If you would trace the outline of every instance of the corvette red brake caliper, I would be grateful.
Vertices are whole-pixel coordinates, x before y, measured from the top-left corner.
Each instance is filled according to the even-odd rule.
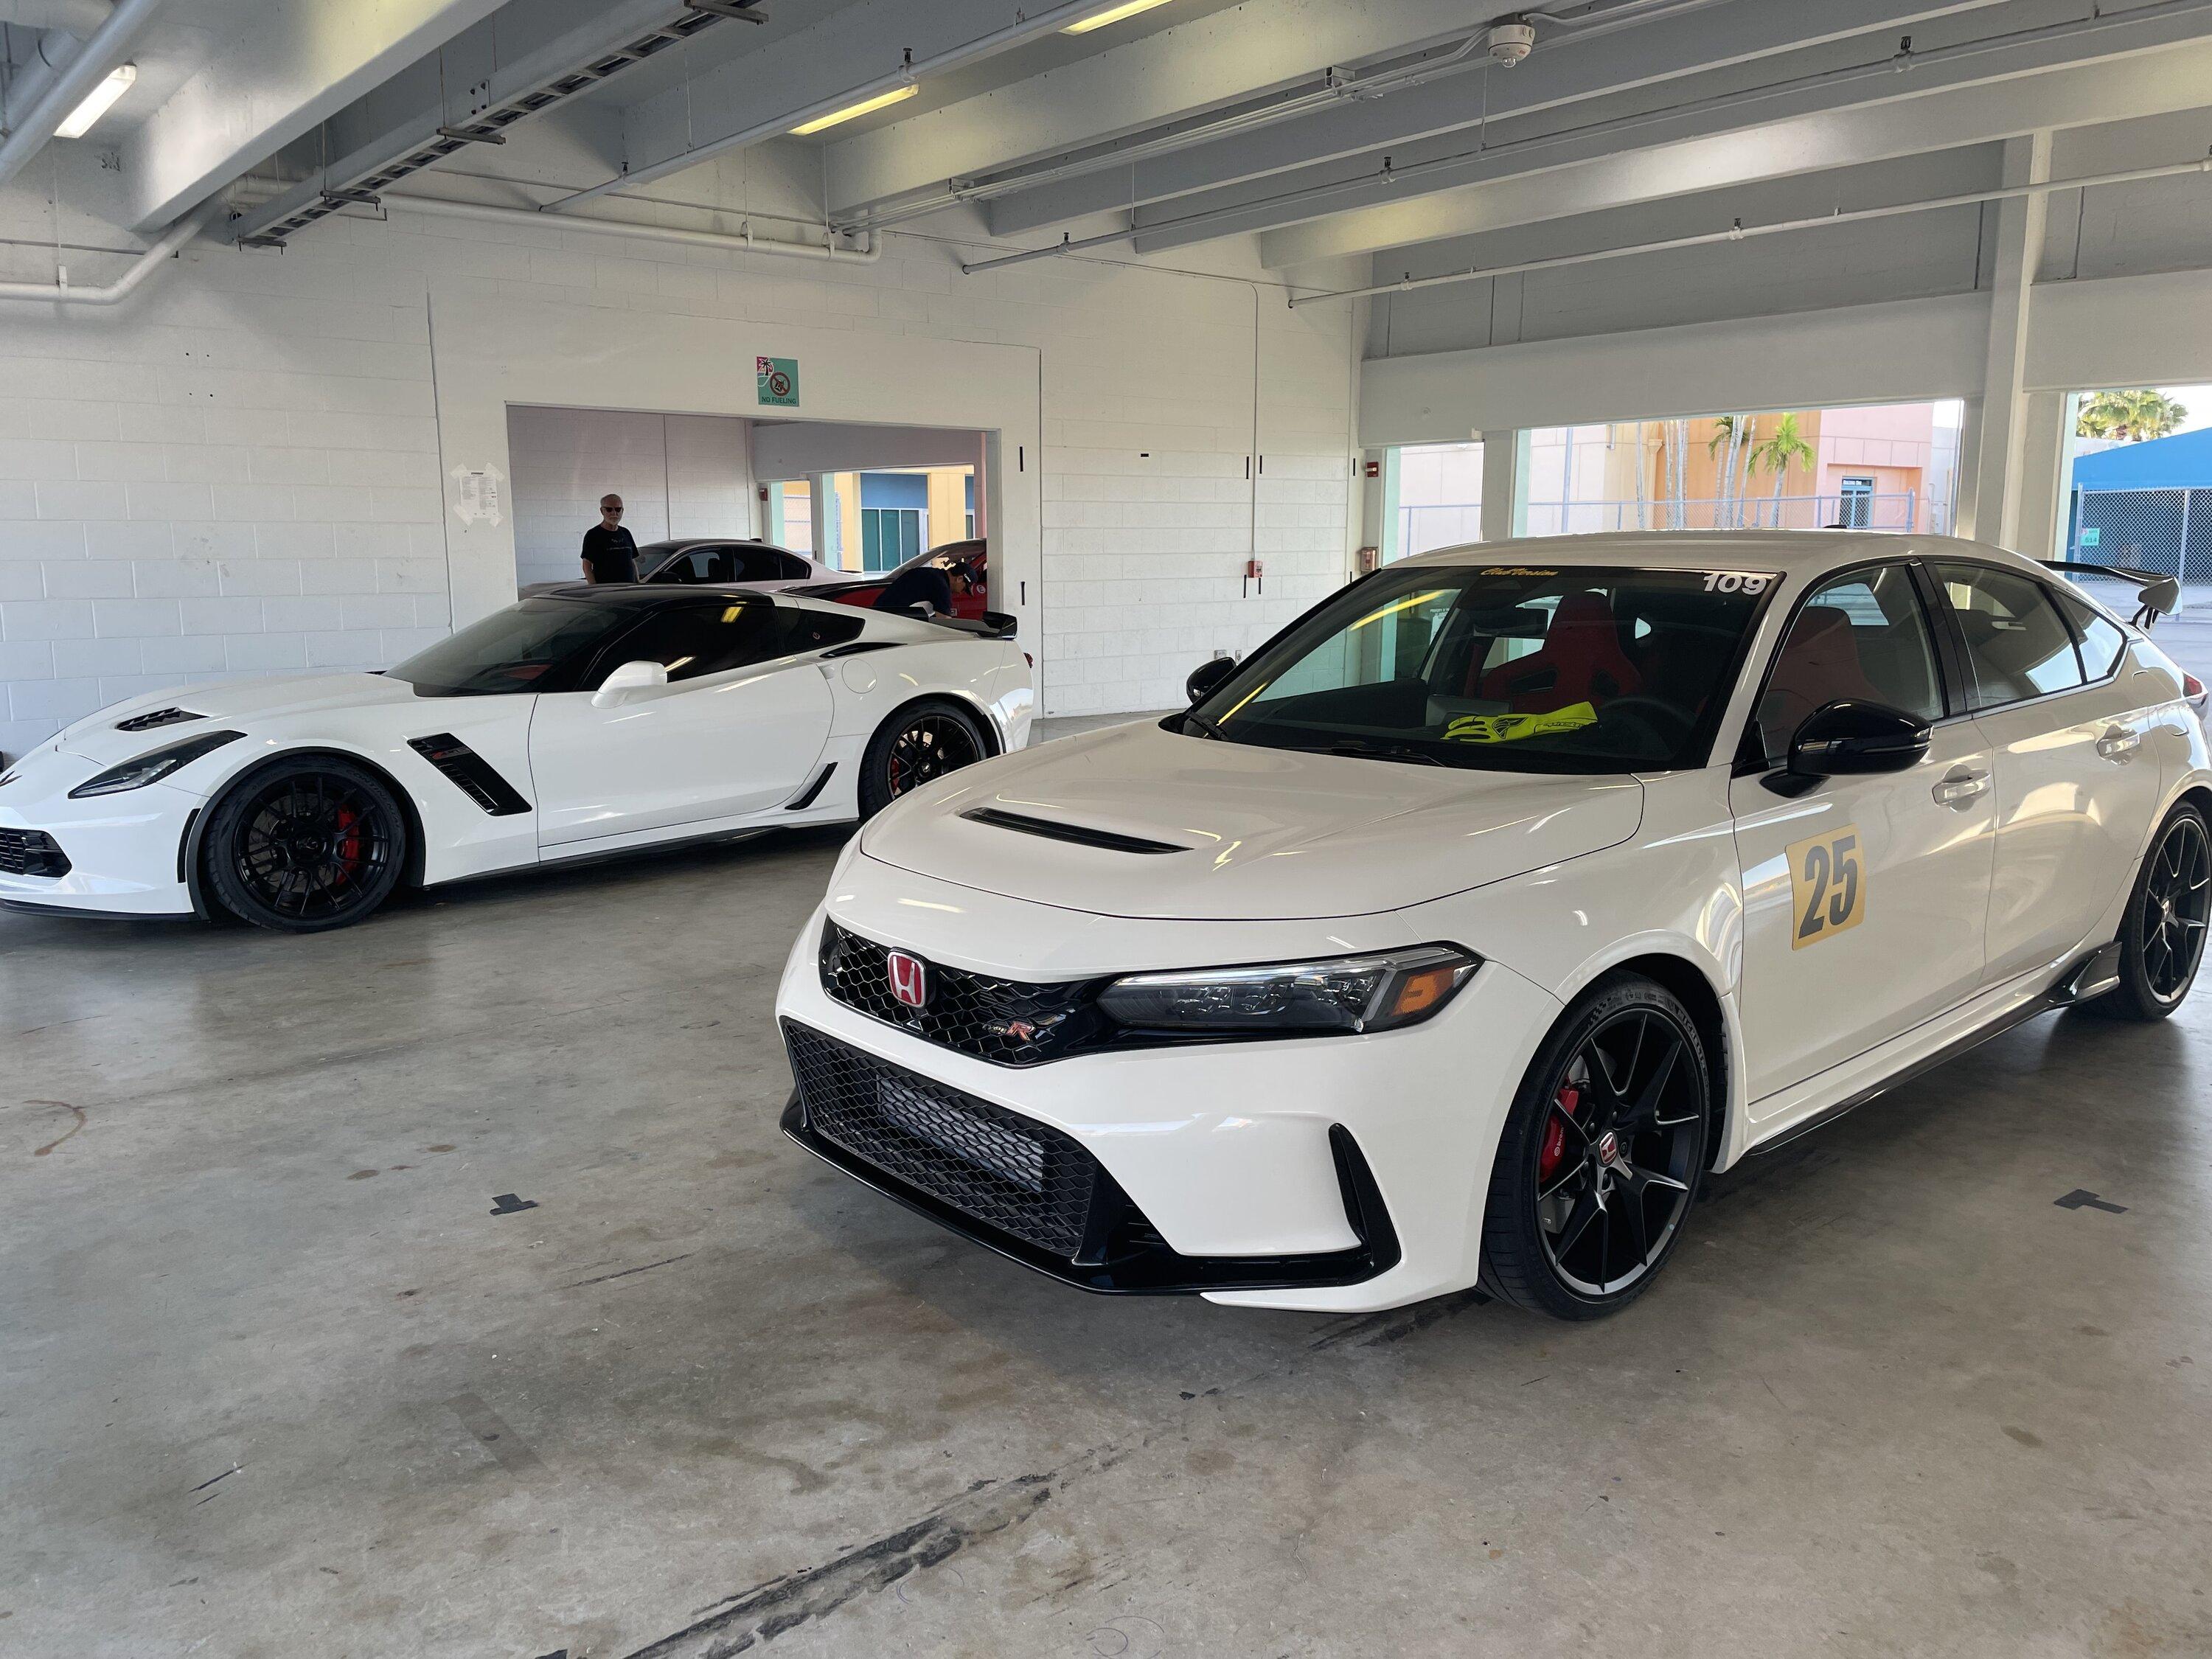
[[[362,839],[356,832],[360,815],[349,807],[340,806],[337,812],[339,832],[335,848],[338,860],[349,877],[357,876],[363,860]]]
[[[1565,1156],[1565,1127],[1555,1115],[1548,1115],[1540,1153],[1539,1176],[1540,1183],[1549,1183]],[[1563,1084],[1556,1097],[1559,1107],[1570,1118],[1574,1116],[1580,1104],[1580,1090],[1571,1084]]]

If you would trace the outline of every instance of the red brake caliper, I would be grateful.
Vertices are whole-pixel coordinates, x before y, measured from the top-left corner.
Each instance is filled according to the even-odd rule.
[[[1539,1182],[1548,1185],[1564,1159],[1565,1152],[1565,1127],[1555,1115],[1547,1115],[1544,1135],[1540,1153]],[[1571,1084],[1563,1084],[1556,1097],[1559,1107],[1570,1118],[1574,1116],[1580,1104],[1580,1090]]]
[[[338,860],[349,877],[358,876],[364,858],[362,839],[356,831],[359,822],[359,814],[349,807],[340,806],[337,815],[340,835],[335,848]]]

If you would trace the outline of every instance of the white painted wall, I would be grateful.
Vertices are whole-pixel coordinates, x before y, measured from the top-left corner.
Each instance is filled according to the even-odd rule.
[[[391,222],[335,218],[268,255],[201,244],[117,312],[60,315],[39,305],[0,308],[0,751],[13,755],[117,697],[198,678],[320,665],[382,665],[513,590],[512,539],[483,544],[445,496],[441,408],[501,379],[499,365],[471,355],[470,316],[562,319],[514,349],[531,360],[530,395],[502,398],[494,425],[466,436],[471,465],[507,448],[505,402],[752,414],[751,364],[726,342],[803,338],[802,415],[971,426],[926,374],[884,374],[907,348],[954,348],[951,366],[988,355],[1001,402],[1020,402],[1036,435],[995,470],[1019,469],[1036,503],[1019,525],[995,523],[1008,556],[1026,533],[1034,566],[1025,639],[1039,653],[1046,712],[1052,714],[1166,706],[1197,658],[1215,648],[1245,651],[1346,578],[1352,530],[1346,525],[1355,372],[1350,319],[1344,311],[1289,311],[1277,289],[1065,260],[962,277],[953,247],[917,236],[891,236],[878,265],[804,262],[397,214]],[[21,191],[0,195],[0,231],[112,246],[114,235],[90,216]],[[654,396],[624,352],[647,327],[676,343],[655,360],[688,395]],[[52,260],[35,248],[9,246],[0,264],[17,277],[52,280]],[[714,486],[669,489],[678,518],[710,510]],[[112,256],[69,255],[73,282],[106,280]],[[816,369],[849,370],[836,408],[823,407]],[[684,343],[708,334],[726,342],[712,362],[682,362]],[[1240,574],[1256,538],[1265,591],[1248,591]],[[1250,478],[1256,388],[1265,468]],[[1261,276],[1231,250],[1208,251],[1215,264]],[[916,228],[963,234],[972,220]],[[626,395],[602,398],[611,380],[629,376]]]
[[[666,538],[715,535],[749,537],[758,533],[749,454],[750,422],[742,418],[518,405],[507,411],[518,584],[577,580],[582,534],[599,520],[598,500],[610,491],[623,497],[626,526],[640,545]]]

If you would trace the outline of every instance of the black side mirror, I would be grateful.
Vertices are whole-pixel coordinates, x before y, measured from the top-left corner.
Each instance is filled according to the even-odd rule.
[[[1824,777],[1890,773],[1907,769],[1925,757],[1932,734],[1928,722],[1889,706],[1861,700],[1844,699],[1829,702],[1802,720],[1791,739],[1786,771],[1768,780],[1777,793],[1796,795]]]
[[[1237,666],[1237,659],[1228,657],[1211,659],[1191,672],[1186,680],[1185,690],[1189,704],[1194,705],[1202,701],[1226,680]]]

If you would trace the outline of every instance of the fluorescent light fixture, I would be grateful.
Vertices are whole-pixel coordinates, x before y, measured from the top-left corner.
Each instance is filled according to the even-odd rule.
[[[1103,27],[1166,3],[1168,0],[1121,0],[1121,3],[1115,4],[1066,27],[1061,32],[1071,34],[1080,34]]]
[[[859,100],[850,105],[811,119],[791,129],[791,136],[807,136],[901,101],[915,95],[919,89],[918,84],[909,82]]]
[[[134,64],[125,64],[115,68],[55,130],[57,137],[68,140],[85,136],[134,83],[138,74]]]

